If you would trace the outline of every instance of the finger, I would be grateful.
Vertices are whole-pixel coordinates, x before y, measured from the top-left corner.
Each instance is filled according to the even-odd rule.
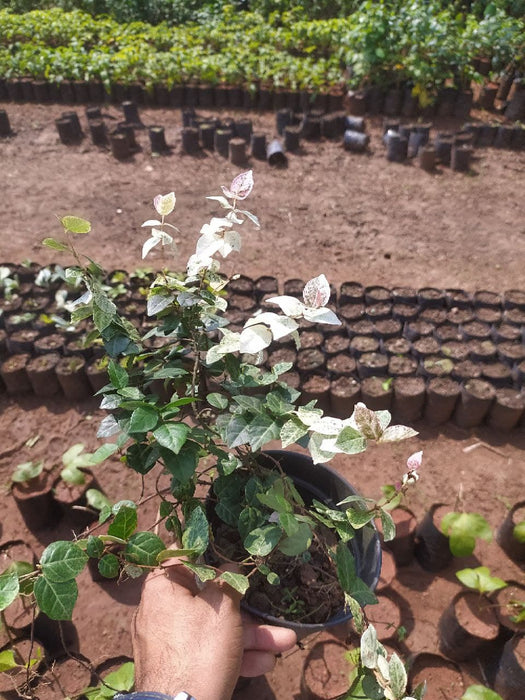
[[[194,574],[181,563],[181,560],[174,559],[170,559],[152,572],[146,578],[143,588],[143,595],[152,596],[165,594],[168,587],[173,588],[175,585],[179,590],[180,595],[187,593],[193,596],[197,594],[198,590]]]
[[[243,641],[245,650],[255,650],[266,651],[274,653],[281,653],[294,647],[297,641],[296,633],[292,630],[287,628],[268,625],[263,625],[252,622],[245,621],[243,627]]]
[[[257,651],[245,651],[242,658],[240,675],[246,677],[256,677],[267,673],[273,670],[276,662],[275,655],[269,652]]]

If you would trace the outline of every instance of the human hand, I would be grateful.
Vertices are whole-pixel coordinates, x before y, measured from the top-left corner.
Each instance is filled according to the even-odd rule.
[[[292,648],[296,641],[296,634],[288,629],[259,624],[242,617],[240,611],[240,594],[224,583],[209,582],[200,590],[197,585],[194,574],[179,562],[174,564],[172,560],[161,569],[154,570],[146,579],[140,603],[134,616],[132,626],[132,636],[135,664],[135,686],[137,690],[146,690],[173,694],[184,689],[200,700],[230,700],[239,675],[252,676],[262,675],[273,668],[276,654]]]

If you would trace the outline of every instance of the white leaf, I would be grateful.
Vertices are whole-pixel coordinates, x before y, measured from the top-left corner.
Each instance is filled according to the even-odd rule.
[[[418,432],[409,427],[400,425],[394,425],[386,428],[381,436],[378,441],[382,443],[385,442],[390,442],[403,440],[418,435]]]
[[[323,323],[333,325],[342,325],[341,322],[335,313],[329,309],[325,308],[315,308],[306,307],[303,314],[305,319],[317,323]]]
[[[147,315],[152,316],[160,312],[166,308],[171,304],[173,300],[171,297],[164,295],[153,295],[148,298],[147,303]]]
[[[419,451],[414,453],[408,458],[407,463],[407,468],[411,471],[418,470],[421,466],[422,462],[422,458],[423,452]]]
[[[240,348],[240,333],[234,333],[225,328],[221,329],[224,335],[219,344],[215,345],[207,352],[206,359],[206,364],[212,364],[222,358],[225,354],[237,352]]]
[[[306,305],[312,308],[319,308],[326,305],[330,297],[330,286],[324,274],[319,275],[319,276],[308,281],[305,286],[303,292],[303,300]]]
[[[239,252],[241,248],[241,238],[240,234],[236,231],[226,231],[223,236],[223,243],[220,252],[223,257],[227,257],[228,254],[233,251]]]
[[[200,233],[205,235],[214,234],[224,231],[225,228],[231,228],[233,224],[228,218],[220,217],[212,217],[209,223],[205,223],[201,228]]]
[[[154,219],[151,219],[146,221],[140,226],[143,227],[161,226],[162,224],[163,223],[158,220]]]
[[[298,324],[293,319],[286,317],[282,317],[272,312],[263,312],[248,320],[244,326],[247,327],[261,323],[267,324],[270,328],[274,339],[277,340],[297,330]]]
[[[370,624],[361,637],[360,649],[361,655],[361,663],[367,668],[373,669],[376,668],[378,655],[377,648],[378,641],[377,638],[377,634],[375,628]]]
[[[176,201],[175,192],[171,192],[165,195],[158,195],[153,199],[154,206],[158,214],[162,216],[166,216],[170,214],[173,210],[175,206]]]
[[[285,315],[294,318],[298,318],[302,316],[305,309],[304,305],[299,300],[294,297],[288,296],[278,296],[267,299],[267,301],[275,304],[279,306]]]
[[[343,421],[339,419],[327,416],[325,416],[311,425],[310,429],[321,434],[329,436],[335,436],[340,433],[344,426]]]
[[[223,247],[223,239],[215,234],[203,234],[198,240],[196,246],[196,255],[202,258],[206,257],[210,258]]]
[[[90,303],[92,298],[92,294],[89,290],[72,302],[68,302],[67,306],[68,310],[72,311],[81,305],[85,305]]]
[[[308,448],[314,464],[321,464],[330,461],[336,454],[330,450],[326,450],[323,446],[325,442],[323,436],[316,433],[313,433],[310,437],[308,444]]]
[[[246,210],[238,210],[240,214],[241,213],[244,214],[247,218],[251,220],[254,225],[259,229],[260,227],[260,223],[258,217],[250,212]]]
[[[253,175],[253,171],[249,170],[238,175],[232,181],[229,190],[223,186],[221,188],[226,197],[241,200],[246,199],[252,191],[254,184]]]
[[[245,327],[240,335],[240,352],[254,354],[259,352],[269,346],[272,341],[272,333],[267,327],[261,324],[258,324],[253,326]]]
[[[379,671],[385,680],[389,681],[390,677],[389,670],[389,665],[387,659],[381,655],[378,655],[377,660],[377,667]]]
[[[142,259],[146,259],[145,258],[148,254],[160,241],[160,239],[156,237],[152,236],[144,242],[142,250]]]
[[[109,415],[102,419],[97,434],[97,438],[106,438],[114,435],[120,432],[120,428],[117,422],[113,416]]]
[[[301,422],[310,427],[322,417],[323,413],[322,409],[314,408],[306,408],[301,406],[297,409],[296,413]]]

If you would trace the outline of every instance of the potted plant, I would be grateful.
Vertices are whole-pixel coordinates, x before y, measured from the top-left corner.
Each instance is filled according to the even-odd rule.
[[[373,441],[385,443],[417,434],[410,428],[392,425],[387,411],[372,412],[359,402],[350,416],[342,420],[327,416],[311,402],[302,406],[300,393],[278,380],[291,366],[282,362],[265,372],[256,360],[272,341],[290,335],[296,339],[302,322],[340,324],[335,314],[327,306],[331,289],[323,274],[307,282],[302,299],[280,295],[269,299],[282,313],[257,311],[238,333],[228,330],[224,316],[227,306],[224,291],[229,279],[220,273],[217,257],[240,249],[239,226],[248,221],[259,227],[257,217],[240,207],[253,188],[252,171],[240,174],[222,194],[214,197],[225,213],[205,224],[184,276],[164,270],[153,280],[147,302],[148,315],[156,320],[144,338],[119,312],[104,290],[102,269],[76,252],[73,236],[89,233],[90,223],[71,215],[61,218],[65,240],[45,239],[50,248],[71,251],[89,290],[77,301],[73,321],[91,317],[109,357],[107,385],[101,389],[102,407],[110,411],[97,432],[100,438],[117,438],[101,448],[106,456],[118,452],[124,465],[155,483],[161,473],[169,478],[169,486],[158,490],[158,532],[137,530],[137,504],[131,501],[102,506],[99,521],[105,528],[74,542],[53,542],[43,553],[34,585],[36,602],[51,618],[69,618],[77,596],[76,578],[89,558],[98,559],[100,573],[136,577],[168,558],[185,555],[180,565],[190,568],[201,581],[220,578],[247,595],[252,604],[271,597],[278,584],[288,597],[289,624],[307,621],[306,631],[361,615],[360,606],[376,601],[372,590],[379,576],[380,547],[373,521],[379,518],[386,541],[396,533],[387,505],[417,481],[421,452],[409,457],[404,476],[390,497],[362,498],[333,471],[322,465],[338,454],[359,454]],[[175,193],[155,197],[156,217],[142,224],[151,231],[143,247],[143,258],[156,246],[171,248],[173,225],[165,221],[175,208]],[[288,461],[290,446],[296,443],[310,452]],[[221,571],[220,565],[231,558],[238,563],[238,572]],[[271,609],[270,616],[282,620],[283,609]],[[284,451],[267,451],[279,439]],[[331,607],[324,604],[327,598],[336,601]],[[317,603],[310,595],[318,588]],[[162,342],[145,344],[152,337]],[[291,569],[297,579],[287,578]]]

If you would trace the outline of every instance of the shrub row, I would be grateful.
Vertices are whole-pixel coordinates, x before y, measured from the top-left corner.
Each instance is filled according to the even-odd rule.
[[[394,7],[369,0],[348,17],[306,21],[301,11],[271,14],[267,19],[255,12],[237,12],[233,6],[224,5],[221,16],[211,22],[171,27],[164,23],[154,26],[141,22],[119,24],[110,18],[95,18],[81,11],[65,12],[59,9],[37,10],[21,15],[0,10],[0,75],[7,77],[32,77],[58,83],[64,80],[99,80],[109,93],[111,84],[139,83],[151,91],[155,85],[173,86],[193,83],[238,85],[253,88],[259,85],[321,92],[342,84],[355,88],[370,84],[382,86],[409,85],[422,104],[431,102],[445,82],[462,89],[488,71],[498,76],[510,63],[519,64],[525,32],[525,20],[511,17],[495,6],[479,20],[475,15],[455,13],[453,9],[442,9],[441,2],[417,0]],[[482,71],[479,58],[485,62]]]

